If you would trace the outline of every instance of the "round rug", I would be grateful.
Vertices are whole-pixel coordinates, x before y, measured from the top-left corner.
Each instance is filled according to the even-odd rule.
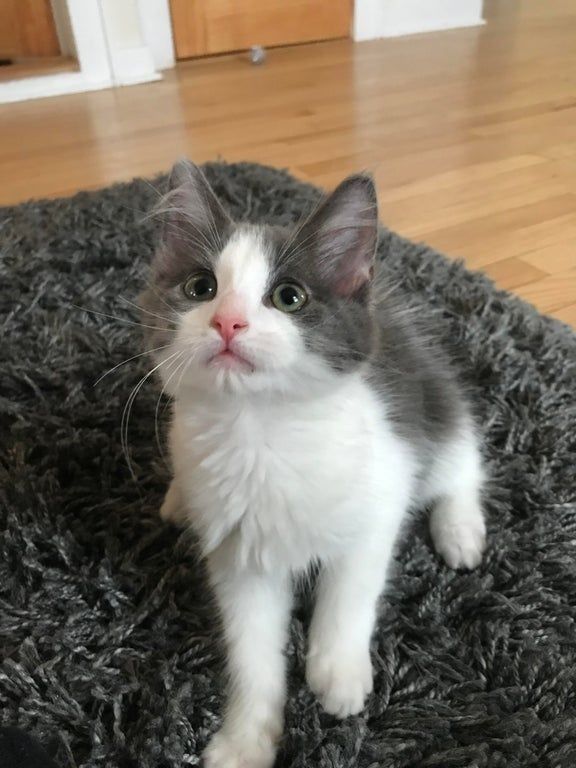
[[[158,194],[149,182],[138,180],[69,199],[34,202],[0,210],[0,530],[0,723],[24,727],[45,742],[51,739],[62,768],[172,768],[199,763],[201,751],[220,720],[223,686],[219,626],[192,540],[160,522],[157,511],[169,476],[154,434],[159,385],[148,381],[134,399],[127,438],[134,480],[123,455],[120,426],[125,402],[150,363],[139,356],[95,383],[104,372],[143,349],[134,305],[152,249],[154,223],[141,219]],[[290,672],[286,727],[277,766],[338,768],[380,766],[388,768],[568,768],[576,765],[576,339],[570,330],[432,250],[383,230],[379,250],[393,278],[433,307],[450,343],[456,343],[477,398],[490,480],[485,493],[490,547],[481,568],[471,573],[455,573],[438,561],[421,520],[400,548],[397,568],[374,640],[375,690],[364,713],[340,722],[323,713],[304,683],[305,636],[310,602],[304,593],[296,606],[287,650]],[[280,171],[250,164],[209,164],[205,171],[222,201],[237,218],[282,223],[296,221],[317,199],[319,192]],[[167,415],[164,402],[159,405],[160,431]]]

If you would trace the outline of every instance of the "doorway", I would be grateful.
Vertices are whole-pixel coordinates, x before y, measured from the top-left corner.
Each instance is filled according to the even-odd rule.
[[[50,74],[67,71],[72,71],[77,68],[77,63],[62,44],[51,0],[0,0],[0,80],[5,81],[39,75]]]

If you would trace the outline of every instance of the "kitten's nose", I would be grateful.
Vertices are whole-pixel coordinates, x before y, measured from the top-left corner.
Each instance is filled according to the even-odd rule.
[[[242,315],[236,314],[229,314],[219,313],[214,315],[210,323],[212,327],[216,329],[227,345],[239,332],[248,327],[248,322]]]

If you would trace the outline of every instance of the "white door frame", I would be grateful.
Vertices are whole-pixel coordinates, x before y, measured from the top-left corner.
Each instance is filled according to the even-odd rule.
[[[58,73],[26,78],[0,83],[0,104],[38,98],[102,89],[120,85],[128,85],[162,79],[158,70],[174,66],[174,56],[168,0],[137,0],[139,18],[135,21],[141,28],[142,45],[129,48],[117,48],[112,44],[100,0],[52,0],[55,7],[55,20],[62,25],[65,17],[67,29],[58,28],[59,36],[64,52],[68,53],[75,52],[79,67],[78,71]]]
[[[169,0],[138,0],[138,6],[142,29],[143,38],[151,53],[156,70],[165,70],[175,66],[175,56]]]

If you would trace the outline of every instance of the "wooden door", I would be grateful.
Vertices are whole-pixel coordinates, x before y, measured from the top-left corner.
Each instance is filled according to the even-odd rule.
[[[268,47],[349,36],[352,22],[352,0],[170,0],[173,30],[177,59],[249,49],[253,45]]]
[[[60,50],[50,0],[0,0],[0,58],[12,59],[51,56],[59,56]]]

